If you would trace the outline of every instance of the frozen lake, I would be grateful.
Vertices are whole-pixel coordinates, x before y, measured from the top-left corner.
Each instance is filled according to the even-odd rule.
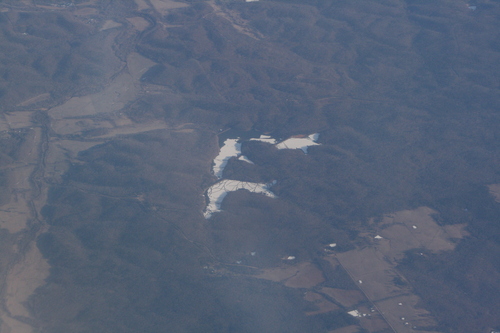
[[[222,178],[223,172],[229,160],[233,157],[238,157],[241,153],[241,144],[238,139],[226,139],[220,149],[218,156],[214,159],[213,172],[216,177],[220,179]]]
[[[248,182],[233,180],[222,180],[211,186],[207,191],[207,194],[209,201],[204,213],[205,218],[207,219],[211,217],[213,213],[221,211],[221,206],[222,202],[229,192],[232,192],[240,190],[245,190],[249,191],[253,193],[261,193],[267,196],[272,198],[276,198],[276,195],[269,190],[270,187],[276,183],[274,182],[268,184]]]

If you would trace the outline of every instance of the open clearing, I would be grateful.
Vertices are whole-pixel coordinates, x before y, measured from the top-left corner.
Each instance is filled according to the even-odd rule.
[[[494,197],[496,201],[500,203],[500,184],[493,184],[488,186],[490,192]]]
[[[305,293],[304,299],[307,301],[314,303],[314,304],[318,309],[319,310],[306,312],[307,315],[314,315],[323,313],[327,313],[333,311],[339,310],[340,308],[336,305],[328,301],[321,295],[317,293],[310,291],[309,291]]]
[[[337,329],[329,332],[330,333],[355,333],[359,332],[359,326],[353,325],[349,326],[348,326]]]
[[[132,18],[127,18],[127,19],[137,30],[141,32],[145,30],[150,24],[149,22],[141,17],[130,17]]]
[[[367,300],[365,296],[358,290],[348,290],[328,287],[324,287],[319,290],[323,293],[334,299],[338,302],[342,304],[343,307],[349,308],[362,302]]]
[[[284,283],[287,287],[296,288],[311,288],[325,281],[322,273],[315,264],[307,262],[303,262],[295,265],[284,265],[280,267],[265,269],[259,274],[253,277]]]
[[[129,102],[135,99],[138,91],[134,83],[133,77],[127,73],[122,73],[107,87],[101,92],[94,94],[81,97],[74,97],[70,99],[65,103],[48,111],[51,118],[56,119],[63,119],[69,117],[93,116],[102,113],[110,113],[121,109]]]
[[[49,93],[45,93],[31,98],[27,100],[22,102],[23,103],[18,104],[18,106],[24,106],[22,107],[30,106],[37,103],[45,101],[51,98],[51,96]]]
[[[127,58],[127,65],[129,72],[135,80],[139,80],[144,73],[149,69],[156,64],[156,63],[149,59],[135,52],[130,54]]]
[[[427,207],[421,207],[414,210],[407,210],[391,214],[385,215],[383,222],[379,225],[380,229],[379,234],[390,242],[380,242],[382,246],[379,247],[385,255],[394,259],[398,259],[402,258],[401,252],[414,248],[424,248],[434,252],[453,250],[456,245],[454,238],[462,238],[467,234],[463,229],[467,225],[463,224],[449,225],[445,228],[438,225],[431,216],[438,213]],[[462,237],[455,237],[458,235]]]
[[[7,122],[9,127],[12,129],[18,129],[28,127],[32,125],[31,116],[32,118],[33,112],[25,112],[19,111],[17,112],[6,113],[5,116]]]
[[[174,9],[188,7],[189,5],[184,3],[171,0],[150,0],[156,11],[163,15],[167,14],[168,11]]]
[[[141,11],[145,9],[149,9],[151,7],[145,2],[147,1],[141,0],[135,0],[135,1],[137,5],[137,10]]]
[[[123,26],[121,25],[123,24],[114,21],[112,20],[107,20],[105,22],[100,30],[100,31],[104,31],[106,30],[115,28]]]
[[[28,297],[42,284],[49,273],[49,265],[41,254],[37,246],[32,246],[29,251],[25,255],[22,261],[18,262],[12,269],[9,274],[6,281],[7,287],[5,297],[5,304],[11,316],[18,317],[30,317],[30,314],[23,304],[27,301]]]

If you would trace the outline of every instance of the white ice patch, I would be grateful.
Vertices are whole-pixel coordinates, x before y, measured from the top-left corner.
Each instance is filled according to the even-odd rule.
[[[243,155],[241,155],[238,159],[242,161],[244,161],[251,164],[254,164],[247,156]]]
[[[241,154],[241,143],[238,143],[239,139],[226,139],[223,145],[220,149],[219,155],[214,159],[214,163],[213,170],[215,176],[220,179],[222,177],[224,169],[231,157],[236,157]]]
[[[205,218],[208,219],[212,216],[213,213],[221,211],[221,206],[222,202],[229,192],[233,192],[242,189],[247,190],[254,193],[261,193],[267,196],[272,198],[276,198],[276,195],[269,190],[270,187],[276,183],[274,182],[268,184],[248,182],[233,180],[222,180],[217,183],[211,186],[207,191],[209,202],[204,213]]]
[[[276,139],[275,139],[270,136],[264,135],[262,135],[258,138],[251,138],[250,141],[258,141],[273,144],[273,145],[276,144]]]
[[[309,138],[314,142],[318,142],[317,141],[319,138],[319,133],[314,133],[310,135],[309,134]]]
[[[351,310],[353,311],[349,311],[348,314],[354,317],[362,317],[362,314],[357,310]]]
[[[290,138],[277,144],[276,143],[276,148],[279,149],[300,149],[306,154],[307,154],[307,150],[309,146],[313,146],[318,145],[320,144],[315,141],[317,141],[319,137],[319,133],[317,133],[309,135],[307,138]]]
[[[309,146],[320,145],[316,142],[319,138],[319,133],[314,133],[305,138],[290,138],[279,143],[277,143],[276,139],[266,135],[261,135],[260,138],[253,138],[249,140],[254,141],[258,141],[268,143],[276,146],[277,149],[299,149],[303,150],[303,152],[307,154],[307,150]]]

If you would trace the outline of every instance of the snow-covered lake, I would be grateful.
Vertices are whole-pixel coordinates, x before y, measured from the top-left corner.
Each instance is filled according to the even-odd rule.
[[[207,219],[211,217],[213,213],[221,211],[221,205],[223,200],[227,195],[228,193],[233,192],[239,190],[247,190],[254,193],[261,193],[267,196],[272,198],[276,198],[276,195],[269,190],[270,187],[276,183],[274,182],[268,184],[260,183],[247,182],[234,180],[227,180],[225,179],[218,182],[213,185],[207,190],[207,194],[209,201],[204,213],[205,218]]]
[[[218,156],[214,159],[213,172],[216,177],[220,179],[222,178],[223,172],[229,160],[233,157],[238,157],[241,153],[241,144],[238,139],[226,139],[220,149]]]

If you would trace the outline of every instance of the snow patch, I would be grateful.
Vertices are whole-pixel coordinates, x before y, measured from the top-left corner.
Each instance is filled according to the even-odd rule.
[[[251,164],[254,164],[247,156],[243,155],[241,155],[238,159],[242,161],[244,161]]]
[[[276,148],[279,149],[301,149],[306,155],[307,153],[308,147],[318,145],[320,144],[315,141],[317,141],[319,137],[319,133],[317,133],[309,135],[307,138],[290,138],[277,144],[276,143]]]
[[[348,314],[354,317],[362,317],[362,314],[357,310],[351,310],[353,311],[349,311]]]
[[[220,149],[219,154],[214,160],[213,170],[214,174],[217,178],[221,179],[223,174],[224,169],[231,157],[236,157],[241,154],[241,144],[238,139],[226,139],[223,145]]]
[[[306,155],[308,147],[318,145],[317,141],[319,138],[319,133],[315,133],[305,137],[301,138],[295,137],[290,138],[278,143],[275,139],[270,136],[265,135],[261,135],[260,138],[253,138],[249,140],[253,141],[258,141],[268,143],[276,146],[277,149],[301,149]]]
[[[251,138],[250,141],[258,141],[273,144],[273,145],[276,144],[276,139],[275,139],[270,136],[264,135],[262,135],[258,138]]]

